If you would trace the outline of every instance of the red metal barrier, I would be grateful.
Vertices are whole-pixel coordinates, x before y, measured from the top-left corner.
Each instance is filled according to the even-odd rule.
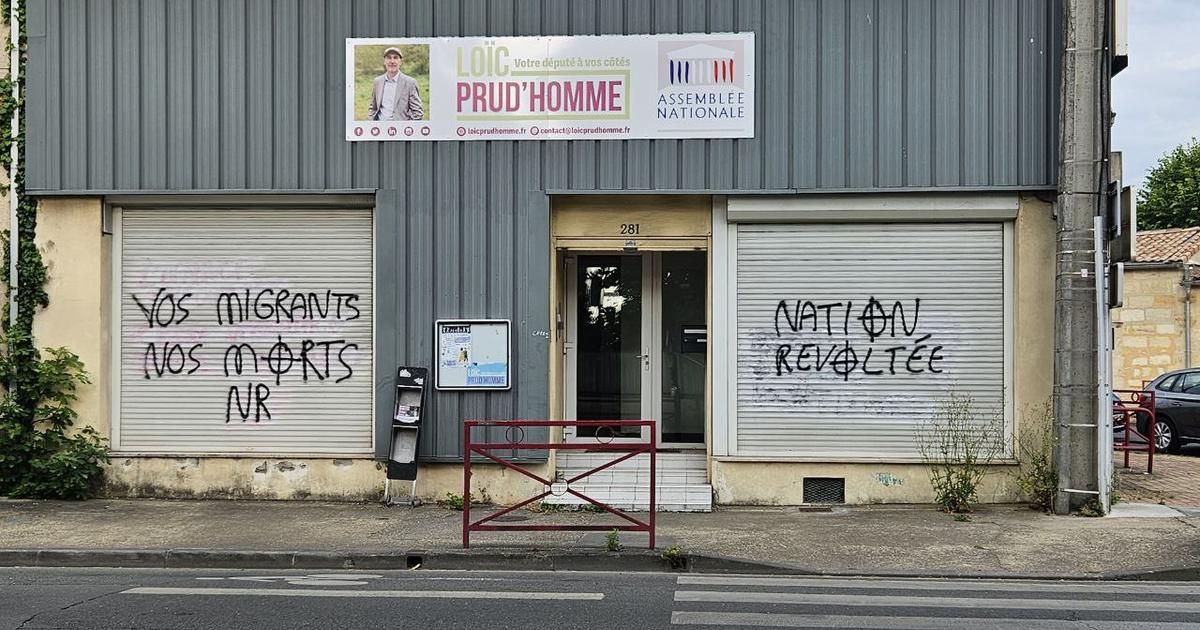
[[[655,549],[656,489],[656,465],[655,422],[651,420],[594,420],[572,421],[550,420],[519,421],[464,421],[463,548],[469,548],[471,531],[646,531],[648,535],[650,549]],[[571,484],[644,453],[649,454],[649,515],[646,521],[639,520],[622,510],[600,502],[571,488]],[[545,491],[519,503],[475,521],[471,522],[471,460],[474,453],[543,484]],[[552,494],[560,495],[566,492],[625,520],[630,524],[604,525],[560,525],[494,524],[495,519],[531,504]],[[495,454],[495,450],[581,450],[626,453],[620,457],[561,482],[550,480]],[[649,439],[645,442],[573,443],[524,443],[523,434],[526,427],[647,427]],[[489,427],[507,427],[505,441],[497,443],[475,442],[472,438],[472,428]]]
[[[1152,474],[1155,453],[1156,427],[1156,399],[1154,390],[1112,390],[1118,399],[1112,403],[1114,420],[1119,416],[1124,422],[1124,430],[1114,436],[1114,450],[1124,452],[1124,467],[1129,468],[1129,452],[1145,451],[1147,455],[1147,473]],[[1136,425],[1141,416],[1147,419],[1147,430],[1145,434],[1139,431]],[[1116,435],[1120,435],[1121,439],[1117,440]]]

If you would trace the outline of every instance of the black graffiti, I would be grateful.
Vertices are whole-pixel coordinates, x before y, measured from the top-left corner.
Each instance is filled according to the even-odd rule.
[[[283,342],[281,337],[277,337],[277,343],[273,344],[268,352],[266,360],[268,371],[275,375],[276,385],[280,384],[282,376],[289,372],[295,361],[295,356],[289,345]],[[284,352],[288,353],[286,356],[287,364],[284,363]]]
[[[889,305],[872,296],[857,310],[854,301],[818,303],[808,300],[795,300],[793,309],[787,300],[780,300],[775,307],[774,326],[777,339],[786,333],[823,336],[833,340],[823,343],[819,341],[781,343],[774,348],[775,376],[799,372],[818,372],[831,371],[845,380],[858,371],[865,375],[941,373],[944,346],[931,341],[932,333],[915,338],[920,320],[921,298],[914,298],[909,309],[902,300],[895,300]],[[853,343],[852,338],[865,334],[867,343]],[[880,339],[896,340],[891,345],[877,344]]]
[[[872,364],[875,348],[870,346],[863,351],[848,342],[829,345],[806,343],[794,347],[790,344],[780,344],[775,350],[775,366],[776,376],[781,376],[785,373],[815,371],[820,373],[828,367],[836,374],[846,380],[857,370],[869,375],[895,374],[899,373],[920,374],[925,372],[942,373],[938,365],[944,358],[941,354],[944,346],[927,344],[932,335],[926,334],[911,344],[891,346],[883,349],[880,354],[885,355]]]
[[[295,345],[283,340],[281,335],[277,335],[277,340],[261,353],[248,343],[231,344],[226,348],[223,359],[223,367],[225,376],[266,373],[274,377],[277,386],[281,384],[285,375],[299,373],[301,380],[306,383],[311,380],[322,381],[332,378],[338,367],[334,365],[335,359],[342,372],[335,378],[334,383],[340,383],[352,378],[354,371],[346,356],[347,351],[359,349],[359,345],[342,339],[318,341],[313,339],[301,339],[298,352]]]
[[[774,326],[777,337],[782,337],[784,331],[789,330],[794,333],[810,331],[816,333],[824,332],[828,337],[837,334],[849,335],[854,302],[832,302],[818,304],[812,301],[796,300],[794,310],[789,309],[788,300],[780,300],[775,308]],[[872,295],[864,307],[853,317],[872,341],[885,335],[894,338],[898,335],[897,325],[899,321],[899,335],[912,336],[917,329],[920,315],[921,298],[913,299],[911,314],[912,318],[911,327],[908,319],[909,313],[901,300],[895,300],[889,309]],[[835,323],[834,311],[839,310],[840,322]]]
[[[299,373],[301,380],[306,383],[312,379],[323,381],[334,377],[339,368],[334,365],[335,359],[341,372],[333,382],[340,383],[350,379],[355,373],[346,355],[347,351],[360,349],[357,343],[348,343],[343,339],[318,341],[313,339],[300,339],[298,352],[295,345],[282,339],[278,334],[275,341],[265,348],[260,345],[258,349],[246,342],[229,344],[224,351],[223,368],[225,376],[266,375],[274,378],[276,387],[281,385],[285,375]],[[267,401],[272,392],[268,383],[247,383],[244,394],[239,386],[232,386],[227,390],[225,414],[227,423],[236,416],[246,423],[252,416],[255,422],[272,419]]]
[[[129,294],[133,301],[145,317],[150,328],[159,327],[167,327],[173,325],[180,325],[189,317],[190,313],[184,302],[194,294],[187,293],[177,297],[172,293],[167,293],[165,288],[159,288],[148,307],[140,300],[136,294]]]
[[[858,318],[871,341],[889,332],[891,337],[896,337],[896,322],[900,321],[903,335],[910,336],[916,331],[920,310],[920,297],[914,300],[913,324],[911,329],[909,328],[903,304],[898,300],[894,302],[889,313],[881,302],[872,296]]]
[[[239,416],[242,422],[246,422],[253,413],[255,423],[261,422],[264,416],[268,422],[271,418],[271,413],[266,403],[271,393],[268,385],[260,383],[246,383],[245,402],[244,407],[240,386],[231,386],[227,393],[225,416],[225,423],[230,422],[234,412]]]
[[[353,343],[349,343],[344,345],[338,352],[338,358],[339,362],[346,369],[346,374],[334,382],[336,383],[340,383],[350,378],[353,373],[351,366],[344,360],[343,355],[347,349],[353,348],[357,350],[359,346]]]
[[[258,355],[254,348],[250,345],[246,343],[232,344],[226,349],[223,359],[223,367],[225,376],[230,376],[231,356],[234,374],[240,376],[247,370],[246,361],[247,357],[251,362],[250,369],[253,373],[257,374],[259,370]]]
[[[186,370],[187,376],[194,373],[201,367],[201,363],[194,353],[204,346],[200,343],[193,344],[185,351],[182,343],[162,342],[161,346],[152,342],[146,345],[143,356],[143,371],[145,379],[151,379],[153,373],[157,378],[161,378],[168,374],[175,375],[183,374]],[[190,362],[191,368],[187,369]]]
[[[814,333],[820,330],[820,315],[819,311],[824,313],[824,317],[826,334],[832,335],[835,329],[832,318],[833,310],[843,306],[843,302],[817,304],[811,301],[797,301],[795,310],[796,318],[793,320],[789,312],[786,300],[780,300],[775,313],[775,328],[777,336],[781,336],[779,316],[783,315],[788,328],[793,332],[805,331],[807,322],[812,321],[811,329]],[[847,314],[852,304],[845,304]],[[848,322],[848,316],[844,321]]]
[[[361,318],[361,311],[356,304],[361,298],[358,294],[327,290],[322,294],[318,292],[304,292],[294,293],[286,289],[263,288],[219,293],[215,303],[218,325],[232,325],[247,321],[273,321],[278,324],[286,322],[333,319],[345,321],[352,321]]]

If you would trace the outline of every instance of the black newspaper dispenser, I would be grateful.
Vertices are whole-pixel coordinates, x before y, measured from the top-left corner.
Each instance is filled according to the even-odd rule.
[[[388,481],[395,480],[406,480],[411,482],[410,503],[416,505],[417,452],[419,435],[426,399],[427,369],[418,367],[400,367],[397,371],[393,418],[387,476]],[[386,493],[390,502],[390,485]]]

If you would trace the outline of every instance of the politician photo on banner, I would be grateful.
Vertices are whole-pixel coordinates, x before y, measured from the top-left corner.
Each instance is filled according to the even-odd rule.
[[[429,45],[409,44],[405,45],[368,45],[355,47],[355,119],[365,121],[401,121],[428,120],[429,68]]]

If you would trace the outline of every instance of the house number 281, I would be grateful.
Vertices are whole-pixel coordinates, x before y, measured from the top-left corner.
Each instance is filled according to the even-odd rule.
[[[620,225],[620,234],[625,235],[636,235],[640,233],[640,224],[636,223],[625,223]]]

